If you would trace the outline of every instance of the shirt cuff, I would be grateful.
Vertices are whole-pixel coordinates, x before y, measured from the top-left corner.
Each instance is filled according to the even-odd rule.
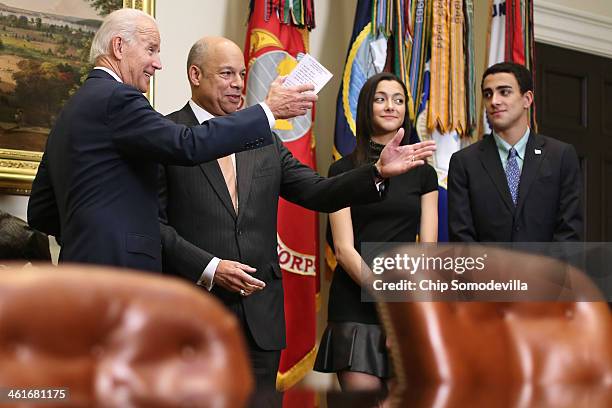
[[[383,178],[378,171],[378,170],[375,165],[376,164],[372,164],[372,169],[374,177],[375,188],[376,188],[380,196],[380,197],[384,197],[387,185],[386,180],[388,179]]]
[[[200,278],[197,283],[197,285],[203,286],[209,291],[211,290],[214,284],[213,281],[214,277],[217,267],[221,260],[217,257],[213,257],[213,258],[208,264],[205,268]]]
[[[269,125],[271,129],[274,127],[276,119],[274,117],[273,113],[265,102],[261,102],[260,105],[264,111],[268,119]]]

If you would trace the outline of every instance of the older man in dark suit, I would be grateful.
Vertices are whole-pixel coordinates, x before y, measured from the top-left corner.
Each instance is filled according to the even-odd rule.
[[[512,63],[501,63],[492,66],[485,71],[481,86],[488,120],[493,131],[479,142],[453,154],[450,163],[448,180],[449,232],[451,241],[472,242],[526,242],[579,241],[583,239],[583,224],[581,172],[576,152],[572,146],[552,138],[536,134],[529,127],[529,109],[533,101],[533,86],[531,74],[524,66]]]
[[[332,212],[356,202],[370,202],[380,199],[375,182],[374,166],[365,166],[338,177],[328,179],[320,176],[294,158],[278,138],[274,138],[273,144],[262,149],[241,153],[193,168],[166,166],[162,174],[161,210],[164,271],[181,276],[212,290],[238,317],[242,324],[249,346],[258,388],[273,390],[281,351],[285,346],[285,331],[283,291],[277,252],[277,208],[279,196],[315,211]],[[224,38],[203,38],[192,47],[188,59],[188,77],[192,91],[192,99],[179,111],[168,116],[179,123],[192,124],[231,114],[238,109],[244,83],[245,67],[242,52],[236,44]],[[381,155],[382,160],[376,164],[379,173],[384,177],[406,171],[424,163],[422,159],[431,155],[434,146],[430,143],[399,147],[401,132],[391,147]]]
[[[150,79],[161,66],[159,55],[160,37],[155,19],[140,11],[123,8],[108,15],[92,41],[91,59],[96,65],[82,86],[66,104],[50,134],[45,152],[34,182],[28,208],[28,221],[34,228],[57,237],[61,245],[60,261],[107,264],[154,271],[161,271],[161,240],[157,218],[158,210],[157,189],[158,163],[193,165],[227,155],[233,152],[252,149],[272,143],[270,128],[275,118],[290,117],[305,113],[317,96],[301,93],[313,86],[283,88],[280,83],[273,84],[265,103],[224,118],[215,119],[202,126],[187,127],[173,123],[154,111],[142,93],[148,91]]]

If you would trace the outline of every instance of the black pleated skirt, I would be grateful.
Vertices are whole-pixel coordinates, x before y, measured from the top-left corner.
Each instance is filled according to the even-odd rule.
[[[323,334],[314,366],[314,370],[321,372],[353,371],[371,374],[381,378],[389,378],[389,366],[388,355],[385,343],[385,336],[380,325],[351,322],[329,322]]]

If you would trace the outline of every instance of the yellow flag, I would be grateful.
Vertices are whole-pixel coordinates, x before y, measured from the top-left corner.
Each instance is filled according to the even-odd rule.
[[[452,108],[451,115],[451,122],[450,131],[455,130],[463,137],[466,133],[466,120],[465,75],[464,44],[464,38],[463,33],[464,27],[463,0],[451,0],[450,21],[450,41],[451,45],[450,49],[451,97],[451,104]]]
[[[450,126],[449,119],[449,59],[450,55],[449,20],[449,0],[434,0],[433,5],[432,43],[431,54],[431,65],[430,69],[431,75],[430,97],[428,115],[428,128],[431,130],[438,128],[442,133],[446,133]]]

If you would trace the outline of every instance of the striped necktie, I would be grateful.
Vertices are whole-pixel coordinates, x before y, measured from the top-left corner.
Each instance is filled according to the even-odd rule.
[[[231,156],[231,155],[217,159],[229,192],[232,203],[236,214],[238,213],[238,202],[236,180],[236,174]]]

